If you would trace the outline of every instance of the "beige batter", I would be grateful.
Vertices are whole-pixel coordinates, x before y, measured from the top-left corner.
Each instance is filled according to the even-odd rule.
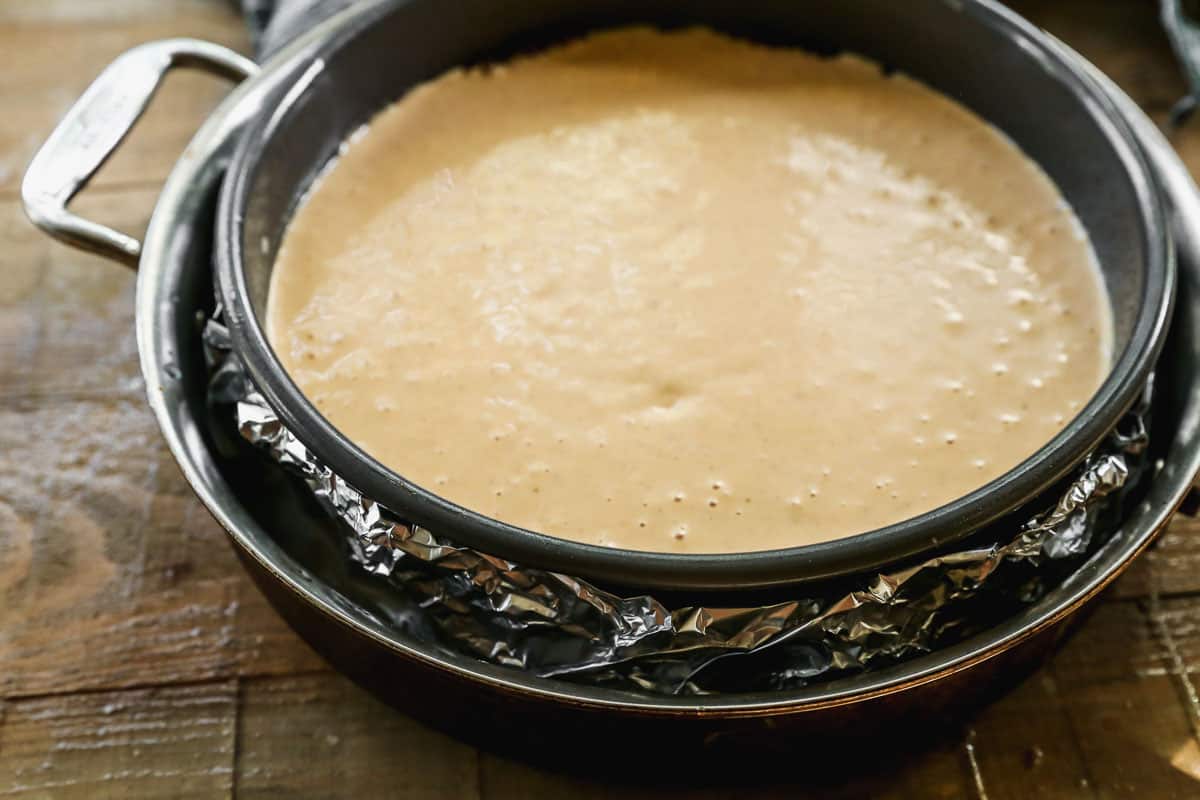
[[[779,548],[834,539],[902,520],[961,496],[1014,467],[1059,431],[1095,391],[1108,367],[1111,325],[1099,273],[1077,220],[1044,174],[997,131],[949,99],[855,57],[825,60],[796,51],[763,48],[698,30],[665,34],[641,29],[606,33],[486,71],[455,71],[411,92],[355,138],[295,215],[275,268],[267,321],[270,340],[299,386],[336,426],[384,464],[451,501],[526,528],[581,541],[653,551],[726,552]]]

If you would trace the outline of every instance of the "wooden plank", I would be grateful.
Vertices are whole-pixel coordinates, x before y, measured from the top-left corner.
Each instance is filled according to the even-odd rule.
[[[988,798],[1154,797],[1191,796],[1182,790],[1200,774],[1195,725],[1189,714],[1189,676],[1180,674],[1178,654],[1188,660],[1196,655],[1189,640],[1180,645],[1179,638],[1190,636],[1196,602],[1189,599],[1150,605],[1144,601],[1105,602],[1054,658],[1051,668],[1038,673],[1003,700],[986,709],[974,723],[976,754]]]
[[[1028,800],[1095,796],[1087,789],[1089,777],[1075,738],[1075,732],[1062,704],[1056,678],[1047,671],[1033,676],[1001,701],[987,708],[972,724],[974,755],[988,800]],[[1037,725],[1029,724],[1036,718]]]
[[[154,19],[171,21],[195,13],[218,11],[233,4],[222,0],[39,0],[33,3],[26,0],[0,0],[0,25],[31,24],[73,25],[84,23],[104,23],[126,25],[138,24]]]
[[[39,315],[35,303],[43,274],[44,258],[39,246],[45,237],[37,236],[14,201],[0,201],[0,241],[5,242],[0,254],[0,397],[29,393],[33,358],[37,348]]]
[[[1182,707],[1177,684],[1171,676],[1159,676],[1121,683],[1118,687],[1107,685],[1074,685],[1068,682],[1059,682],[1066,712],[1072,724],[1089,779],[1089,786],[1102,798],[1195,798],[1200,777],[1200,755],[1195,734]]]
[[[5,54],[5,69],[0,72],[0,96],[5,98],[5,113],[0,120],[0,193],[14,193],[26,164],[58,120],[93,79],[121,52],[148,40],[188,35],[246,50],[246,34],[230,3],[213,0],[117,0],[108,3],[91,0],[58,0],[54,2],[0,1],[0,53]],[[97,176],[97,185],[158,184],[179,156],[205,111],[227,92],[227,85],[212,77],[188,72],[172,76],[127,144]]]
[[[869,798],[876,800],[960,800],[974,795],[975,788],[964,749],[959,741],[950,737],[898,763],[891,761],[886,769],[878,768],[878,758],[864,753],[860,768],[846,773],[819,775],[805,768],[799,755],[792,780],[778,778],[777,771],[771,771],[769,780],[762,777],[765,770],[779,765],[745,765],[728,764],[728,771],[717,779],[691,772],[693,764],[653,761],[648,769],[635,770],[625,767],[605,771],[604,777],[586,777],[550,772],[486,753],[482,755],[481,782],[483,800],[523,800],[527,798],[571,798],[579,800],[735,800],[749,796],[766,800],[827,800]]]
[[[1112,595],[1119,598],[1146,597],[1155,592],[1163,596],[1184,595],[1200,592],[1200,520],[1177,515],[1152,548],[1141,556],[1119,580],[1113,588]]]
[[[0,654],[0,669],[4,669],[3,692],[10,698],[53,692],[88,690],[110,687],[160,685],[234,675],[235,664],[231,643],[233,622],[226,583],[207,583],[132,604],[98,612],[79,611],[60,616],[42,615],[34,618],[35,626],[17,624]]]
[[[478,800],[477,757],[475,750],[424,727],[383,705],[341,676],[327,674],[253,680],[243,683],[236,779],[240,798],[291,796],[311,798],[392,796],[439,800]]]
[[[0,733],[0,797],[9,798],[160,798],[231,798],[235,741],[236,686],[230,681],[192,686],[34,698],[10,703]]]
[[[0,405],[17,398],[39,397],[42,403],[55,396],[102,395],[139,396],[142,390],[134,329],[134,275],[131,270],[56,242],[31,226],[16,199],[0,200],[0,240],[6,244],[0,251]],[[145,227],[157,192],[142,190],[133,192],[88,194],[76,204],[80,212],[103,220],[139,237]]]
[[[1200,776],[1200,751],[1196,732],[1200,731],[1200,711],[1195,698],[1196,687],[1187,673],[1198,651],[1191,636],[1197,614],[1195,598],[1161,601],[1154,595],[1147,601],[1106,603],[1055,658],[1052,669],[1054,692],[1045,708],[1058,706],[1070,722],[1071,740],[1082,762],[1081,790],[1086,787],[1100,797],[1190,797]],[[1049,721],[1044,712],[1035,717],[1039,736]]]
[[[9,697],[82,689],[171,683],[325,667],[266,605],[237,564],[224,533],[199,505],[160,441],[156,425],[140,397],[125,399],[82,400],[16,410],[0,408],[0,561],[0,693]]]
[[[233,591],[227,581],[192,580],[172,591],[142,591],[147,540],[172,534],[150,523],[157,474],[167,461],[153,421],[140,398],[88,400],[20,410],[0,409],[0,504],[8,521],[0,550],[0,681],[5,695],[37,694],[70,689],[200,680],[229,671]],[[229,558],[214,526],[206,526],[215,558]]]
[[[1056,655],[1053,661],[1053,670],[1058,684],[1123,686],[1140,678],[1165,675],[1169,656],[1140,603],[1127,601],[1100,603],[1086,622],[1079,628]]]
[[[1166,598],[1149,606],[1150,618],[1160,639],[1164,639],[1164,661],[1169,669],[1182,670],[1188,674],[1200,674],[1200,597],[1191,596],[1176,598]]]
[[[234,655],[237,675],[246,676],[267,676],[326,671],[332,673],[332,668],[295,633],[287,625],[250,581],[244,577],[236,583],[236,601]]]

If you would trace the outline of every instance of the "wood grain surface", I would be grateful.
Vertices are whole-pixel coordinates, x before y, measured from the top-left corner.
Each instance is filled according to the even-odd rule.
[[[53,243],[25,222],[16,196],[21,173],[38,144],[91,79],[122,50],[153,38],[191,34],[247,50],[242,24],[228,0],[0,0],[0,475],[0,798],[285,797],[401,797],[458,800],[525,798],[806,798],[1200,798],[1200,524],[1181,518],[1105,598],[1093,617],[1048,666],[936,747],[885,773],[872,769],[870,755],[842,787],[806,787],[801,774],[792,785],[679,790],[610,784],[540,771],[459,744],[390,710],[328,668],[278,618],[244,576],[220,530],[196,501],[161,442],[143,396],[133,331],[133,274],[122,268]],[[1159,121],[1184,89],[1149,0],[1020,0],[1016,9],[1075,46],[1109,73]],[[226,88],[215,78],[171,76],[143,123],[77,204],[85,214],[133,233],[143,230],[158,187],[199,121]],[[1199,119],[1171,136],[1191,168],[1200,173]]]

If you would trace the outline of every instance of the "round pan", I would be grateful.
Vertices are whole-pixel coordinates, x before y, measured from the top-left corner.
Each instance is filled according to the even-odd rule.
[[[207,378],[194,313],[211,307],[212,208],[236,135],[286,74],[269,64],[259,79],[244,86],[204,126],[166,183],[146,236],[137,288],[137,334],[149,401],[173,455],[200,499],[227,531],[241,559],[277,609],[327,659],[367,687],[429,723],[527,757],[549,758],[565,750],[594,764],[629,764],[630,742],[650,742],[692,753],[688,769],[699,768],[695,748],[741,750],[762,766],[766,753],[786,754],[789,767],[804,759],[796,736],[810,733],[824,741],[847,735],[857,742],[848,750],[861,770],[862,737],[873,732],[905,730],[896,726],[944,713],[964,713],[1025,673],[1053,648],[1069,622],[1148,546],[1186,494],[1200,464],[1200,198],[1185,168],[1149,121],[1128,100],[1116,94],[1140,129],[1171,207],[1183,272],[1180,299],[1159,371],[1152,457],[1162,463],[1143,496],[1131,507],[1118,533],[1075,574],[1029,609],[960,644],[891,668],[794,691],[691,698],[651,696],[573,685],[438,652],[416,642],[348,598],[352,585],[370,583],[369,576],[339,570],[299,540],[304,527],[289,525],[290,517],[304,512],[254,463],[239,472],[212,436],[205,400]],[[319,29],[287,51],[301,54],[321,40]],[[322,526],[320,518],[308,520],[310,529]]]
[[[1140,391],[1162,346],[1174,290],[1174,263],[1164,219],[1142,154],[1110,97],[1045,35],[997,4],[984,0],[893,2],[882,0],[729,3],[712,0],[681,5],[671,0],[557,2],[553,0],[516,0],[498,14],[492,0],[374,0],[321,27],[322,36],[270,63],[277,84],[265,92],[265,112],[252,118],[233,157],[219,202],[215,251],[218,289],[235,346],[256,384],[287,425],[313,453],[360,491],[440,536],[502,557],[615,585],[652,590],[727,590],[781,586],[873,569],[963,538],[1011,513],[1056,483],[1110,431]],[[1039,451],[1000,478],[943,507],[887,527],[831,542],[772,551],[711,555],[649,553],[585,545],[518,528],[456,505],[381,465],[335,429],[299,391],[269,346],[261,324],[275,253],[298,200],[347,135],[409,88],[456,65],[498,58],[600,27],[629,23],[702,24],[748,38],[830,52],[847,49],[902,71],[953,97],[999,127],[1043,167],[1076,210],[1096,249],[1112,301],[1116,343],[1111,374],[1078,416]]]

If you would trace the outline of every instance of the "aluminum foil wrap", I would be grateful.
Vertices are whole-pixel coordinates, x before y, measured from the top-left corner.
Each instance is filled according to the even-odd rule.
[[[1114,529],[1122,497],[1143,465],[1147,442],[1151,387],[1100,447],[1086,458],[1060,490],[1030,511],[1023,523],[985,531],[957,549],[883,573],[863,575],[822,588],[805,588],[806,595],[758,606],[670,605],[651,596],[619,596],[579,578],[529,567],[458,545],[407,520],[357,491],[315,458],[283,424],[245,374],[217,313],[204,328],[204,344],[211,372],[209,401],[226,419],[235,418],[239,434],[303,480],[323,508],[343,523],[349,556],[359,568],[386,582],[422,619],[404,624],[405,634],[437,639],[436,644],[497,664],[531,671],[541,676],[669,694],[691,694],[789,688],[897,662],[962,638],[1036,600]]]

